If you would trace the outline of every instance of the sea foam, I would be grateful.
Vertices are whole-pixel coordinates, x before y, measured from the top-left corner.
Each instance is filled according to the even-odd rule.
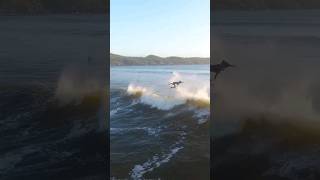
[[[127,92],[131,97],[139,98],[141,103],[149,105],[152,107],[162,110],[169,110],[178,105],[187,104],[196,106],[209,108],[210,104],[210,86],[209,82],[201,79],[195,75],[191,76],[184,76],[179,73],[174,72],[168,80],[170,82],[182,80],[184,83],[179,85],[175,88],[170,88],[166,81],[165,84],[159,84],[158,87],[148,87],[148,86],[135,83],[131,83],[128,85]]]

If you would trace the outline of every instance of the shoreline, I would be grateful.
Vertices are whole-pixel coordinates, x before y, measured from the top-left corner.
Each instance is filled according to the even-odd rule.
[[[114,67],[129,66],[173,66],[178,65],[176,66],[185,65],[210,65],[210,61],[209,63],[204,63],[188,64],[134,64],[118,65],[114,65],[110,64],[110,67]]]

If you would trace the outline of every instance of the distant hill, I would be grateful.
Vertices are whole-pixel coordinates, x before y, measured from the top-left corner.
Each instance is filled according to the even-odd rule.
[[[131,65],[168,65],[187,64],[209,64],[211,59],[207,58],[191,57],[187,58],[177,57],[174,56],[165,58],[153,55],[151,55],[144,57],[131,57],[118,55],[114,54],[110,54],[110,65],[112,66]]]
[[[108,0],[0,0],[0,14],[42,14],[65,13],[106,13],[108,5],[109,5]]]
[[[214,0],[212,5],[213,9],[220,10],[231,9],[255,10],[266,9],[320,9],[320,1],[318,0]]]

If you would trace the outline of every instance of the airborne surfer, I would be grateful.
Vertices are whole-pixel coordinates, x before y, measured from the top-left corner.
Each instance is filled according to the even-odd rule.
[[[178,81],[174,82],[169,83],[169,85],[172,85],[171,88],[175,88],[182,83],[184,82],[181,81]]]
[[[235,67],[235,65],[232,65],[227,62],[228,61],[223,60],[221,63],[213,65],[210,66],[210,71],[215,73],[214,79],[216,79],[220,72],[225,70],[226,68],[231,67]]]

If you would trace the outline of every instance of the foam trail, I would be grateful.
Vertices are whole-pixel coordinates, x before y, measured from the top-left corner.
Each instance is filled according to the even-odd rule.
[[[159,128],[142,127],[137,127],[135,128],[110,128],[110,133],[113,134],[122,134],[133,131],[145,131],[148,135],[157,136],[158,136],[161,130],[160,126]]]
[[[174,155],[184,148],[182,145],[183,141],[185,138],[186,133],[184,132],[182,132],[180,138],[180,140],[175,143],[170,147],[169,152],[165,153],[164,153],[161,155],[155,155],[151,158],[142,164],[136,165],[134,167],[130,173],[131,178],[135,180],[143,179],[143,175],[154,170],[156,168],[160,167],[162,164],[167,163],[172,159]]]

